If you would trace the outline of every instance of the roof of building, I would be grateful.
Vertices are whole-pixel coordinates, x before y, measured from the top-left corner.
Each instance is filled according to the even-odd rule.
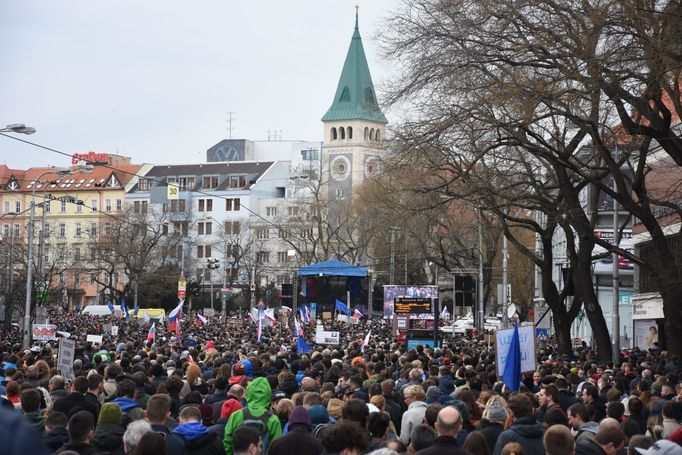
[[[82,169],[74,165],[70,174],[66,175],[51,171],[58,169],[53,167],[35,167],[24,170],[0,169],[0,192],[27,192],[35,190],[48,191],[78,191],[112,189],[121,189],[132,179],[142,166],[134,164],[119,164],[115,166],[94,165],[91,169]]]
[[[355,28],[347,54],[334,99],[331,106],[322,118],[322,121],[355,120],[368,120],[383,123],[388,123],[378,104],[369,68],[362,43],[358,23],[358,15],[356,10]]]

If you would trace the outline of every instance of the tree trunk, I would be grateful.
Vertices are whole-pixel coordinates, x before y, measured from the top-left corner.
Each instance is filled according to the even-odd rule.
[[[570,330],[573,318],[569,317],[568,313],[560,311],[553,312],[555,336],[557,343],[557,350],[560,355],[565,355],[570,356],[572,352],[572,342]]]
[[[612,351],[611,340],[603,313],[592,285],[591,254],[586,257],[582,250],[580,256],[573,272],[575,291],[580,297],[584,303],[585,312],[590,323],[599,360],[603,362],[612,360]],[[587,248],[592,249],[583,244],[580,249]]]
[[[680,301],[682,294],[682,286],[677,285],[675,286],[664,286],[661,295],[663,302],[663,308],[665,320],[664,326],[665,328],[665,334],[666,348],[669,353],[678,355],[682,354],[682,314]]]

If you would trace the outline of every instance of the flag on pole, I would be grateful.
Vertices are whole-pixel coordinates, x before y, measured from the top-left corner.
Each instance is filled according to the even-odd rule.
[[[139,312],[139,305],[135,305],[134,310],[134,316],[137,317]]]
[[[113,303],[110,299],[108,302],[108,308],[113,315],[115,311],[114,308]]]
[[[147,340],[152,341],[154,341],[155,340],[156,332],[155,322],[154,322],[148,331]]]
[[[297,352],[300,354],[307,353],[312,351],[312,349],[304,339],[303,332],[299,323],[295,317],[295,330],[297,337]]]
[[[348,306],[342,302],[338,300],[335,301],[335,306],[336,310],[348,316],[350,315],[350,310]]]
[[[257,337],[257,342],[260,343],[262,342],[263,335],[262,330],[262,318],[259,318],[258,322]]]
[[[446,306],[444,306],[440,314],[440,318],[445,320],[450,319],[450,315]]]
[[[199,314],[197,314],[197,317],[195,322],[200,326],[203,327],[207,324],[207,320],[203,315]]]
[[[284,305],[282,305],[281,308],[286,311],[286,312],[290,314],[292,312],[292,308],[288,306]]]
[[[355,309],[352,316],[351,317],[358,319],[360,319],[364,317],[364,315],[357,309]]]
[[[301,322],[310,322],[311,317],[309,308],[305,305],[301,305],[303,306],[299,307],[298,311],[300,315]]]
[[[168,327],[168,331],[178,331],[178,323],[181,319],[182,307],[185,300],[180,300],[178,306],[172,310],[168,317],[169,324]]]
[[[364,340],[363,341],[361,348],[361,351],[364,352],[365,347],[369,342],[369,341],[371,334],[371,329],[370,329],[367,334]]]
[[[506,362],[502,378],[504,384],[514,392],[518,391],[521,381],[521,362],[520,341],[519,337],[518,324],[515,324],[513,333],[510,344],[509,350],[507,354]]]

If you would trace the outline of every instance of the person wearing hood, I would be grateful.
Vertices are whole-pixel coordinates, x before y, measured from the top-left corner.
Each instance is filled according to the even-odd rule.
[[[297,406],[292,411],[288,420],[288,433],[272,442],[268,450],[268,455],[286,455],[291,453],[295,453],[299,455],[318,455],[322,453],[324,449],[319,441],[310,434],[313,424],[308,410],[302,406]]]
[[[232,436],[237,427],[245,420],[264,420],[267,435],[264,449],[267,449],[267,445],[282,435],[282,429],[277,415],[269,411],[272,391],[269,383],[266,378],[260,377],[253,380],[246,389],[246,407],[233,413],[226,424],[223,442],[226,455],[232,455]]]
[[[533,416],[533,406],[529,397],[520,393],[516,393],[509,398],[508,405],[509,413],[512,419],[512,423],[510,427],[501,433],[496,443],[493,455],[500,455],[505,445],[510,442],[515,442],[520,444],[524,450],[524,455],[542,455],[545,453],[543,441],[544,429],[541,425],[536,422]]]
[[[117,398],[116,398],[110,402],[118,405],[122,413],[126,414],[132,421],[144,418],[144,411],[140,404],[133,399],[136,389],[135,383],[132,380],[127,379],[120,381],[117,385]]]
[[[189,455],[224,455],[222,444],[219,436],[215,432],[211,432],[201,423],[201,413],[198,407],[194,406],[188,406],[179,413],[180,425],[173,430],[173,434],[177,435],[182,439],[185,446],[186,453]]]
[[[68,442],[69,436],[66,428],[68,423],[68,420],[65,414],[60,412],[51,412],[45,420],[45,434],[43,439],[52,453],[54,452],[63,445]]]
[[[122,423],[123,415],[119,406],[113,403],[105,403],[100,410],[98,421],[92,444],[98,452],[104,455],[125,455],[123,443],[123,436],[125,431],[121,425]]]
[[[497,440],[500,435],[504,430],[504,424],[508,416],[506,409],[506,404],[501,397],[496,397],[489,399],[483,412],[482,418],[480,422],[481,428],[481,432],[485,438],[488,446],[494,448]]]

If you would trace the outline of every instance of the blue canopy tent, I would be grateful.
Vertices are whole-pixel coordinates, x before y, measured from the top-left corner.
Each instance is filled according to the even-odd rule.
[[[345,302],[349,294],[352,301],[350,306],[364,310],[366,299],[361,296],[365,292],[368,284],[363,278],[369,277],[369,273],[366,267],[357,266],[337,260],[329,260],[299,268],[298,274],[302,279],[301,290],[306,302],[317,302],[319,311],[333,311],[335,299],[339,299]]]
[[[330,260],[302,267],[299,270],[299,276],[335,276],[358,277],[364,277],[368,276],[368,272],[367,268],[354,265],[340,261],[334,260]]]

